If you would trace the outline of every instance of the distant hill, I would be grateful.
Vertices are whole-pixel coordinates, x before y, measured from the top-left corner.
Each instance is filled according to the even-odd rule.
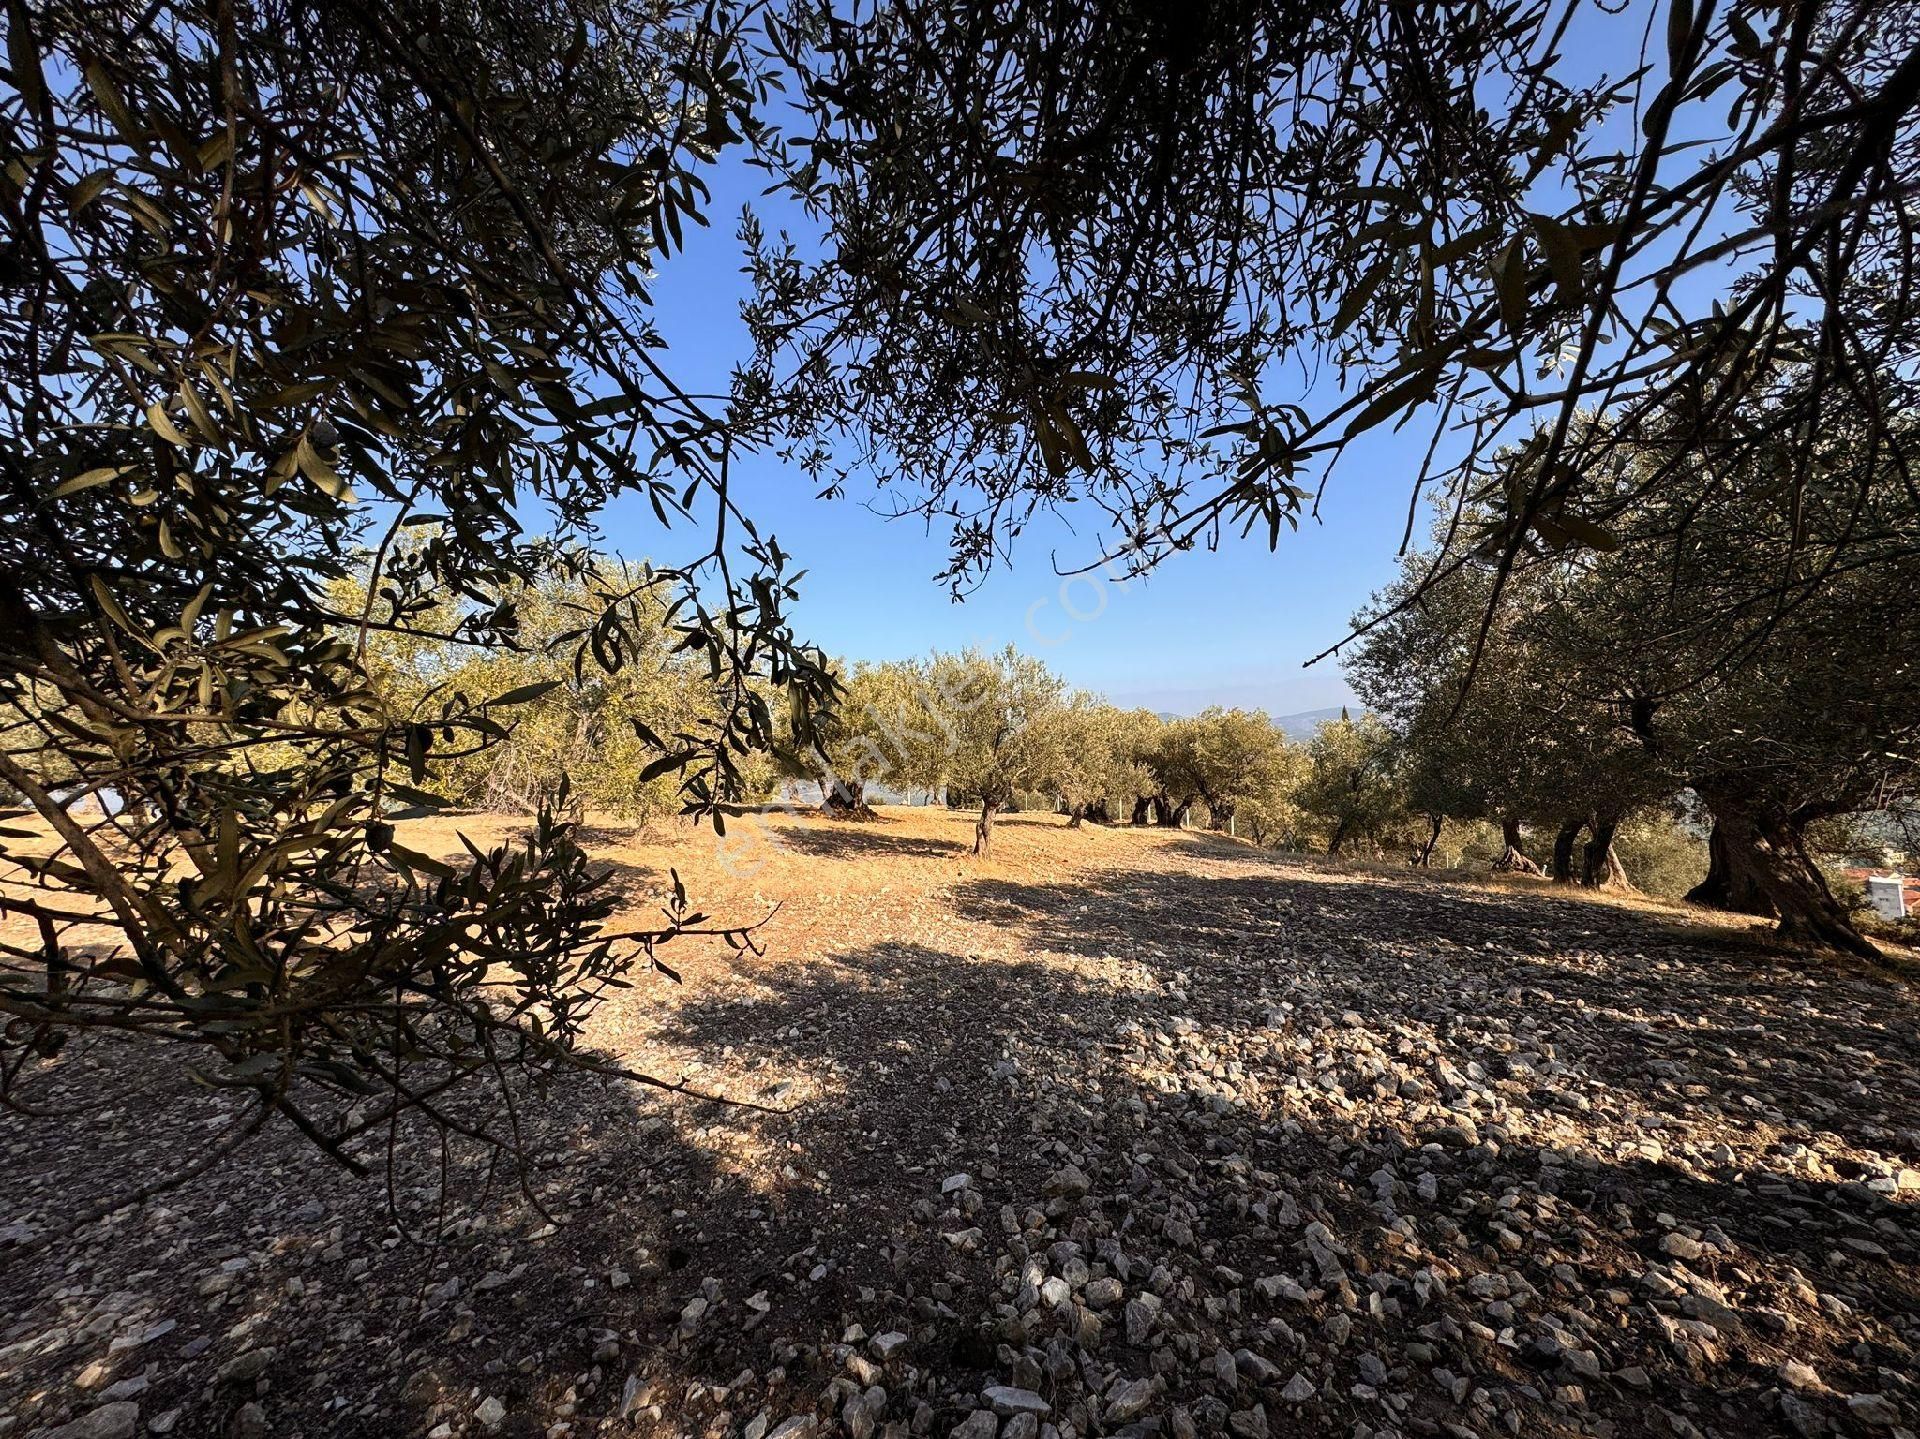
[[[1343,706],[1331,707],[1299,712],[1273,718],[1272,722],[1292,741],[1303,742],[1309,739],[1320,724],[1337,719],[1342,715]],[[1157,718],[1165,722],[1172,722],[1184,717],[1180,713],[1172,711],[1156,711]]]
[[[1360,701],[1335,674],[1303,679],[1277,667],[1270,670],[1264,679],[1235,681],[1188,686],[1151,687],[1116,684],[1104,690],[1110,702],[1123,709],[1145,709],[1165,717],[1192,716],[1210,707],[1263,711],[1269,715],[1302,720],[1309,726],[1326,717],[1337,718],[1339,705],[1346,704],[1356,715],[1364,709]]]
[[[1275,717],[1273,723],[1285,733],[1290,740],[1299,741],[1309,740],[1319,725],[1325,722],[1338,720],[1342,713],[1342,707],[1334,706]]]

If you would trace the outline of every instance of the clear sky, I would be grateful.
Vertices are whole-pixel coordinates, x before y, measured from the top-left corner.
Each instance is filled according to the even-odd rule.
[[[1054,568],[1085,564],[1099,556],[1098,535],[1042,518],[1022,536],[1011,566],[1001,565],[960,604],[933,578],[946,562],[946,532],[914,520],[888,520],[869,507],[874,492],[850,484],[846,498],[820,501],[807,474],[769,454],[734,459],[732,487],[747,512],[807,571],[794,617],[800,635],[847,659],[889,659],[975,644],[996,648],[1010,642],[1041,657],[1075,685],[1103,692],[1116,702],[1187,713],[1215,703],[1265,708],[1278,715],[1348,703],[1352,694],[1332,660],[1303,670],[1303,661],[1343,636],[1349,615],[1397,572],[1396,551],[1405,525],[1409,488],[1426,434],[1416,426],[1349,452],[1319,512],[1271,553],[1262,542],[1223,540],[1220,551],[1176,555],[1151,575],[1125,584],[1077,579],[1064,591]],[[733,230],[742,205],[751,201],[770,231],[797,220],[760,194],[761,177],[736,165],[713,175],[712,228],[688,233],[688,249],[663,266],[653,291],[669,369],[689,388],[718,392],[749,344],[737,309],[747,287]],[[645,502],[630,499],[614,506],[604,520],[609,545],[620,553],[668,562],[699,546],[695,533],[664,536]]]
[[[1123,587],[1078,580],[1063,594],[1056,569],[1087,565],[1100,555],[1099,536],[1043,517],[1023,534],[1010,566],[1000,566],[961,604],[934,578],[946,561],[947,534],[913,520],[887,520],[868,507],[874,490],[850,483],[846,498],[822,501],[805,473],[769,454],[734,460],[732,488],[764,534],[771,532],[807,573],[794,617],[798,633],[838,658],[878,660],[976,644],[996,648],[1010,642],[1040,656],[1075,685],[1103,692],[1116,702],[1186,713],[1217,704],[1265,708],[1276,716],[1349,703],[1353,697],[1334,659],[1303,670],[1304,662],[1344,636],[1353,613],[1396,574],[1411,488],[1432,429],[1425,411],[1398,433],[1369,432],[1346,451],[1318,511],[1271,551],[1259,539],[1173,556],[1153,574]],[[742,207],[751,204],[770,234],[787,228],[805,248],[810,227],[793,208],[762,193],[765,175],[729,160],[707,175],[713,194],[709,229],[688,228],[688,249],[665,264],[654,287],[658,325],[671,347],[663,362],[690,389],[719,393],[749,347],[738,305],[747,292],[735,230]],[[1645,29],[1605,14],[1580,15],[1568,39],[1569,69],[1623,75],[1635,67]],[[664,536],[644,500],[617,504],[606,517],[607,540],[621,554],[669,563],[701,545],[696,535]],[[1414,536],[1424,539],[1429,521],[1424,506]],[[1630,112],[1608,121],[1631,128]]]

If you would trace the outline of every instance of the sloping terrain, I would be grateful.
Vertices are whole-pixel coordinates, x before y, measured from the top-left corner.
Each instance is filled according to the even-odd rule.
[[[642,918],[672,865],[711,911],[739,918],[778,902],[761,955],[675,949],[685,982],[647,981],[597,1016],[595,1045],[626,1065],[772,1110],[697,1102],[594,1076],[569,1080],[519,1108],[539,1160],[522,1185],[464,1143],[402,1134],[369,1182],[349,1177],[284,1133],[263,1132],[233,1165],[40,1254],[0,1258],[0,1435],[741,1435],[1188,1436],[1900,1434],[1920,1427],[1920,1050],[1913,988],[1898,978],[1770,950],[1756,932],[1550,892],[1291,863],[1197,835],[1004,820],[991,862],[968,856],[969,816],[896,808],[872,824],[769,818],[766,843],[595,837]],[[225,1122],[221,1099],[107,1041],[45,1062],[31,1092],[46,1109],[105,1103],[70,1120],[0,1115],[0,1236],[32,1234],[115,1187],[173,1167]],[[456,847],[439,822],[407,840],[436,854]]]

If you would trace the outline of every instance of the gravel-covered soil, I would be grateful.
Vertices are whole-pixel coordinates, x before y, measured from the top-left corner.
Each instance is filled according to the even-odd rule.
[[[262,1131],[228,1167],[36,1254],[8,1250],[104,1195],[180,1164],[226,1126],[229,1112],[171,1061],[98,1040],[41,1063],[26,1092],[48,1109],[98,1106],[62,1120],[0,1114],[0,1436],[373,1436],[1090,1436],[1711,1436],[1920,1434],[1920,1057],[1915,990],[1899,976],[1773,949],[1760,932],[1653,906],[1288,861],[1194,835],[1004,820],[991,862],[967,857],[968,817],[892,809],[874,824],[774,819],[775,845],[725,865],[709,839],[597,838],[641,916],[673,865],[708,907],[732,919],[779,900],[762,956],[675,951],[685,984],[643,983],[595,1019],[595,1046],[624,1064],[777,1111],[706,1104],[599,1077],[572,1078],[519,1107],[537,1162],[524,1181],[420,1134],[369,1147],[376,1178],[353,1179],[287,1133]],[[456,848],[444,821],[407,839],[435,853]]]

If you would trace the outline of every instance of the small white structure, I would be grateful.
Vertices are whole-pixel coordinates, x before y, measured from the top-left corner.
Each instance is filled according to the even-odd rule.
[[[1908,912],[1904,892],[1905,878],[1897,874],[1892,876],[1872,876],[1865,881],[1867,899],[1874,910],[1884,919],[1897,920],[1905,918]]]

